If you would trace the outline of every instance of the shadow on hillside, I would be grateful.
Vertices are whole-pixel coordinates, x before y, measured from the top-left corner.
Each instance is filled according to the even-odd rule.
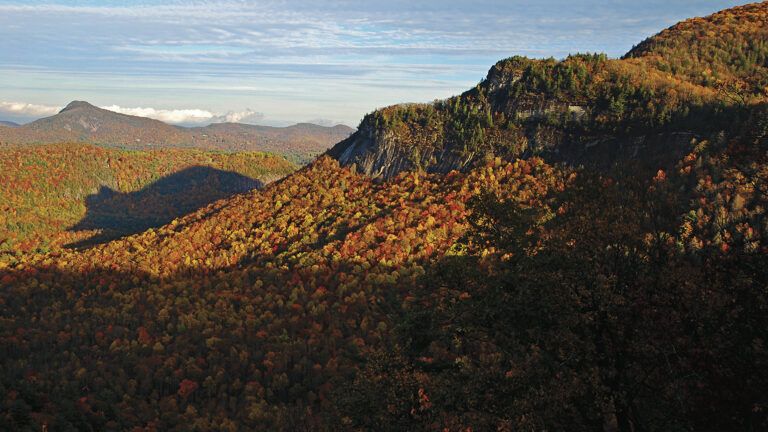
[[[67,248],[84,248],[167,224],[176,218],[186,215],[221,199],[263,187],[263,182],[234,172],[220,170],[205,166],[193,166],[160,179],[135,192],[122,193],[105,186],[101,187],[98,192],[85,198],[86,215],[76,224],[67,230],[71,232],[87,230],[98,230],[99,234],[84,240],[66,245]]]
[[[255,283],[262,280],[263,272],[241,273],[244,263],[227,266],[215,270],[201,266],[180,267],[160,275],[142,270],[128,262],[125,269],[103,263],[93,256],[88,272],[46,265],[27,272],[15,269],[0,269],[0,302],[9,319],[0,325],[0,340],[12,339],[17,331],[29,335],[23,343],[0,343],[0,383],[15,388],[27,385],[31,390],[17,393],[13,405],[0,405],[0,414],[10,430],[39,430],[52,419],[72,430],[102,430],[111,422],[133,426],[147,423],[135,412],[146,408],[166,430],[183,430],[185,407],[199,404],[237,422],[244,422],[241,406],[248,396],[246,392],[237,393],[238,405],[215,406],[223,393],[206,391],[202,384],[207,376],[214,376],[223,366],[227,372],[222,378],[228,388],[246,377],[271,392],[270,403],[288,410],[274,429],[304,431],[316,430],[318,425],[301,416],[322,409],[321,401],[309,399],[303,394],[328,394],[325,383],[340,376],[335,369],[325,368],[314,371],[310,381],[305,372],[292,367],[284,374],[261,365],[266,356],[276,353],[287,362],[294,358],[310,364],[357,361],[365,354],[340,332],[321,330],[329,326],[346,328],[346,322],[362,322],[374,308],[382,308],[379,317],[396,310],[402,303],[400,289],[382,290],[375,305],[336,312],[335,291],[340,281],[336,272],[310,270],[303,274],[307,281],[328,287],[328,314],[334,317],[321,327],[312,318],[289,321],[288,317],[303,317],[305,312],[286,307],[286,318],[271,319],[266,340],[260,334],[266,327],[246,325],[238,319],[246,303],[256,298],[266,298],[271,307],[290,294],[293,271],[287,267],[276,269],[280,284],[257,287]],[[196,353],[194,375],[188,377],[202,385],[188,398],[180,398],[178,390],[185,379],[167,368],[154,370],[159,359],[181,356]],[[78,370],[97,371],[111,377],[84,384],[67,373],[75,364]],[[110,409],[122,402],[126,389],[140,379],[142,384],[136,386],[129,409]],[[182,323],[186,314],[207,318],[190,331]],[[180,402],[160,415],[160,401],[170,398]],[[93,400],[94,409],[77,409],[74,404],[78,401]],[[271,386],[279,374],[289,379],[288,386]],[[255,361],[234,361],[231,348]],[[229,313],[215,313],[216,304],[235,308]],[[332,343],[312,344],[306,342],[308,335]],[[345,259],[336,264],[351,269],[356,263]],[[257,261],[274,259],[271,254],[258,253]],[[157,343],[166,345],[162,358],[156,350]],[[164,312],[169,312],[173,325],[163,322]],[[88,331],[72,330],[71,322]],[[48,392],[46,386],[56,386],[57,392]],[[51,368],[52,359],[62,360]],[[29,386],[30,375],[37,385]],[[45,315],[46,319],[36,319],[37,314]],[[100,321],[105,313],[109,322]]]

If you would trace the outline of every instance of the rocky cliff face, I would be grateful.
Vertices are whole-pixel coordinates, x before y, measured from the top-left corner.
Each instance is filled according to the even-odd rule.
[[[358,171],[366,174],[376,179],[389,179],[401,172],[423,169],[436,173],[446,173],[452,170],[461,170],[475,162],[473,157],[462,157],[450,147],[443,145],[437,140],[421,147],[405,144],[403,137],[393,130],[382,130],[377,128],[372,121],[363,121],[358,130],[348,138],[335,146],[327,153],[332,157],[338,160],[343,166],[352,166]]]
[[[616,76],[616,63],[600,56],[576,57],[560,62],[514,58],[503,61],[491,68],[486,79],[475,88],[457,97],[427,105],[412,104],[389,107],[368,115],[361,123],[357,132],[327,152],[343,164],[378,179],[388,179],[403,171],[418,170],[437,173],[468,169],[490,157],[516,158],[537,155],[568,163],[606,168],[621,160],[654,161],[682,153],[694,137],[687,127],[686,118],[677,119],[670,115],[668,125],[657,125],[654,117],[638,115],[637,107],[650,103],[635,94],[654,93],[638,84],[642,91],[631,90],[629,96],[613,96],[614,86],[629,74]],[[701,109],[705,104],[693,97],[673,108],[688,113]]]
[[[586,67],[581,59],[570,59],[560,63],[514,58],[497,64],[490,71],[486,80],[475,88],[457,97],[427,105],[412,104],[389,107],[366,116],[355,133],[331,149],[328,154],[346,165],[377,179],[390,179],[402,171],[422,170],[432,173],[446,173],[452,170],[466,170],[491,157],[515,158],[536,155],[555,161],[606,169],[621,161],[641,162],[661,168],[688,150],[697,135],[690,126],[691,112],[705,112],[704,119],[709,113],[701,100],[692,97],[673,108],[687,114],[679,118],[669,115],[669,124],[657,125],[654,117],[637,115],[637,106],[649,104],[647,100],[610,99],[614,83],[600,80],[602,87],[588,83],[589,77],[582,83],[565,84],[559,88],[537,82],[539,75],[556,81],[562,79],[563,70],[577,69],[576,73],[586,77],[594,73],[610,76],[613,63],[605,58],[589,59]]]
[[[582,140],[541,142],[540,146],[549,150],[536,153],[552,162],[562,162],[576,166],[587,166],[606,171],[621,161],[654,169],[666,168],[690,151],[701,138],[695,133],[684,131],[643,135],[616,137],[606,136],[586,141]],[[464,171],[485,160],[490,154],[478,152],[463,156],[451,146],[433,147],[416,158],[391,134],[377,132],[371,128],[362,126],[359,131],[346,140],[341,142],[327,153],[345,166],[349,166],[378,180],[387,180],[404,171],[423,170],[430,173],[447,173],[453,170]],[[513,156],[525,157],[534,154],[530,150]]]

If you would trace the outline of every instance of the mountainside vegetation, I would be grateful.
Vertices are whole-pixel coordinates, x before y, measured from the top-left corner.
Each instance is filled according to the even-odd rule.
[[[708,87],[719,87],[725,84],[741,83],[744,93],[764,93],[768,82],[768,29],[765,25],[766,4],[762,2],[725,10],[706,18],[696,18],[684,21],[648,39],[632,49],[625,57],[642,59],[662,71],[677,76],[685,76],[687,80]]]
[[[764,368],[768,354],[763,346],[768,314],[765,217],[766,163],[768,111],[759,115],[760,138],[702,142],[670,171],[659,171],[651,178],[638,178],[633,170],[602,176],[583,172],[571,173],[562,192],[551,194],[544,207],[521,204],[493,190],[470,200],[469,231],[429,270],[398,316],[397,343],[374,351],[362,372],[339,393],[342,410],[360,430],[499,430],[760,430],[768,426],[763,388],[768,382]]]
[[[433,104],[393,106],[366,116],[357,133],[315,161],[277,182],[204,205],[148,230],[84,248],[57,248],[5,254],[0,261],[0,422],[11,430],[167,430],[602,431],[768,430],[768,218],[768,104],[763,86],[766,2],[682,23],[639,45],[622,61],[597,54],[575,55],[561,61],[512,58],[496,63],[484,82],[460,96]],[[87,164],[122,157],[128,184],[117,201],[155,207],[164,198],[130,195],[141,190],[174,190],[161,181],[134,180],[155,154],[85,147]],[[8,179],[52,171],[52,179],[67,178],[73,170],[26,162],[24,148],[0,173],[23,168]],[[278,169],[280,159],[251,154],[260,163],[221,161],[209,165],[251,178],[264,178],[246,169]],[[183,161],[241,156],[176,151]],[[97,223],[110,212],[98,211],[82,224]],[[712,66],[705,76],[695,72],[704,63]],[[721,27],[730,36],[712,42]],[[743,50],[747,63],[733,63]],[[700,48],[682,54],[684,44]]]
[[[768,307],[765,290],[766,222],[766,110],[756,116],[764,131],[757,137],[718,137],[702,142],[670,171],[659,171],[651,178],[600,176],[549,165],[537,158],[508,163],[499,159],[465,174],[404,173],[380,185],[326,157],[266,189],[218,202],[160,228],[85,250],[23,256],[5,264],[2,273],[2,388],[6,389],[4,420],[21,428],[44,424],[57,428],[258,429],[448,430],[600,428],[694,429],[698,430],[759,429],[768,425],[763,397],[768,357],[763,341]]]
[[[83,144],[56,144],[0,150],[0,254],[45,250],[84,240],[95,235],[108,238],[134,231],[131,221],[144,229],[164,224],[175,218],[219,199],[250,190],[291,173],[296,166],[277,156],[253,152],[233,153],[175,149],[148,151],[130,151],[104,148]]]

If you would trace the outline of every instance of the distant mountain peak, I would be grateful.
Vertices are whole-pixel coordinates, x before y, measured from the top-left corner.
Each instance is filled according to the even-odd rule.
[[[76,100],[71,102],[55,115],[39,119],[22,126],[0,122],[0,142],[19,144],[71,142],[83,142],[106,146],[139,149],[171,147],[189,147],[213,150],[271,152],[285,156],[298,163],[307,163],[317,155],[350,135],[354,130],[345,126],[326,127],[306,124],[281,127],[258,126],[241,123],[217,123],[202,127],[189,127],[170,125],[156,119],[119,113],[95,106],[85,101]]]
[[[82,108],[96,108],[96,107],[89,103],[84,101],[72,101],[64,108],[59,112],[61,113],[75,109]]]

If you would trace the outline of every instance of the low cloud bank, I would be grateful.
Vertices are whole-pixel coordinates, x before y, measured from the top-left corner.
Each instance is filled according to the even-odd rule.
[[[217,113],[202,109],[158,109],[150,107],[124,107],[117,105],[101,106],[100,108],[123,114],[150,118],[172,124],[201,125],[226,122],[256,124],[265,118],[264,114],[250,109],[239,111],[232,111],[225,113]],[[38,118],[51,116],[56,114],[63,108],[59,106],[14,102],[0,101],[0,115],[16,118],[22,117],[27,118]]]
[[[0,101],[0,113],[10,115],[16,117],[41,117],[53,115],[57,113],[61,110],[61,107],[17,102],[12,102]]]

